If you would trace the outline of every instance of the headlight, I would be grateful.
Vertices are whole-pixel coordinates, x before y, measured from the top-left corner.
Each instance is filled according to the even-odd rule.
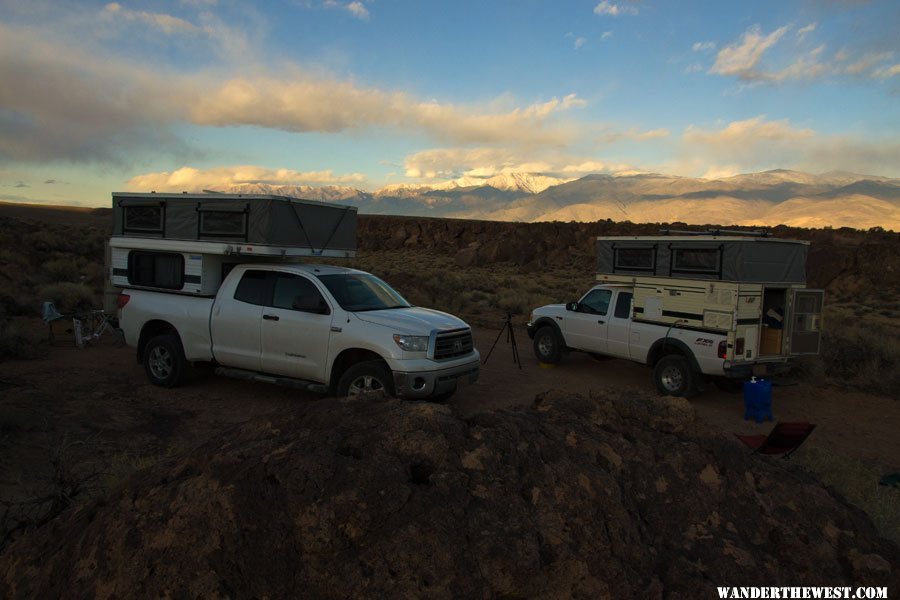
[[[394,334],[393,339],[402,350],[412,352],[426,352],[428,348],[429,336],[417,336]]]

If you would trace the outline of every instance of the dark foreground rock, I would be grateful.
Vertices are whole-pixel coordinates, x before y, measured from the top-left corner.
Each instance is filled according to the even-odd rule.
[[[586,597],[715,597],[714,585],[878,585],[900,590],[898,548],[879,538],[868,519],[790,463],[753,457],[733,440],[703,432],[685,400],[647,398],[609,390],[590,398],[547,393],[526,409],[497,411],[460,421],[447,406],[376,399],[303,403],[275,421],[247,423],[184,457],[172,459],[140,473],[104,502],[65,516],[12,544],[0,558],[0,597]]]

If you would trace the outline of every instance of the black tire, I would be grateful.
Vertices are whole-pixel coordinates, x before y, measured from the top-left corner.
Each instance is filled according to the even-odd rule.
[[[563,344],[557,331],[552,326],[543,326],[534,334],[533,347],[534,353],[537,359],[542,363],[551,364],[558,364],[562,358]]]
[[[718,377],[713,380],[714,385],[721,391],[729,393],[739,393],[743,391],[743,387],[744,381],[739,379],[735,379],[720,377]]]
[[[189,365],[185,358],[181,342],[176,335],[168,334],[152,338],[147,344],[143,352],[143,362],[147,376],[154,385],[170,388],[174,387],[182,383],[189,369]]]
[[[654,378],[658,392],[662,395],[685,397],[692,397],[696,392],[696,383],[697,377],[686,358],[680,355],[671,354],[663,357],[656,365],[654,369]]]
[[[392,372],[383,361],[364,361],[351,366],[341,375],[337,385],[337,397],[355,396],[361,393],[382,391],[389,396],[395,397]]]

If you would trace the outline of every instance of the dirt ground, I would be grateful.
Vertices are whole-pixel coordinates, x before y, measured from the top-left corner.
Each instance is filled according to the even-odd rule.
[[[50,472],[49,450],[65,445],[68,461],[83,470],[95,468],[107,486],[141,466],[168,455],[197,446],[211,436],[247,419],[276,412],[290,404],[317,399],[316,395],[259,383],[250,383],[203,373],[185,387],[169,390],[149,385],[131,347],[115,347],[109,342],[79,350],[66,341],[58,341],[46,359],[0,363],[0,498],[15,498],[38,492]],[[622,360],[597,361],[584,354],[570,353],[554,368],[542,368],[533,356],[531,342],[521,329],[516,334],[523,369],[513,362],[511,346],[502,335],[476,383],[463,387],[448,403],[461,417],[487,410],[531,402],[536,394],[552,389],[586,394],[594,386],[628,387],[652,393],[653,385],[649,368]],[[833,388],[801,384],[773,389],[774,420],[805,420],[818,424],[806,447],[825,449],[889,472],[900,469],[900,439],[895,428],[900,419],[900,401]],[[711,386],[691,401],[703,420],[723,434],[768,432],[773,424],[743,421],[742,395],[726,393]],[[476,343],[484,359],[498,335],[499,330],[475,329]]]

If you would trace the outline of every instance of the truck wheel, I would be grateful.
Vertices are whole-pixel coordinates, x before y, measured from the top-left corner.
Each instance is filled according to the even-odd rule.
[[[655,365],[654,376],[658,391],[662,395],[689,397],[695,393],[696,378],[687,359],[679,355],[666,355]]]
[[[383,392],[389,396],[394,397],[393,377],[388,367],[382,361],[364,361],[351,366],[343,373],[338,382],[336,394],[340,397],[350,397],[369,392]]]
[[[536,357],[540,362],[550,364],[555,364],[559,363],[562,357],[563,344],[557,332],[550,326],[543,326],[535,333],[533,345],[534,353]]]
[[[143,361],[146,373],[151,382],[156,385],[170,388],[179,385],[185,377],[188,367],[180,340],[174,335],[168,334],[152,338],[147,344],[143,352]]]

